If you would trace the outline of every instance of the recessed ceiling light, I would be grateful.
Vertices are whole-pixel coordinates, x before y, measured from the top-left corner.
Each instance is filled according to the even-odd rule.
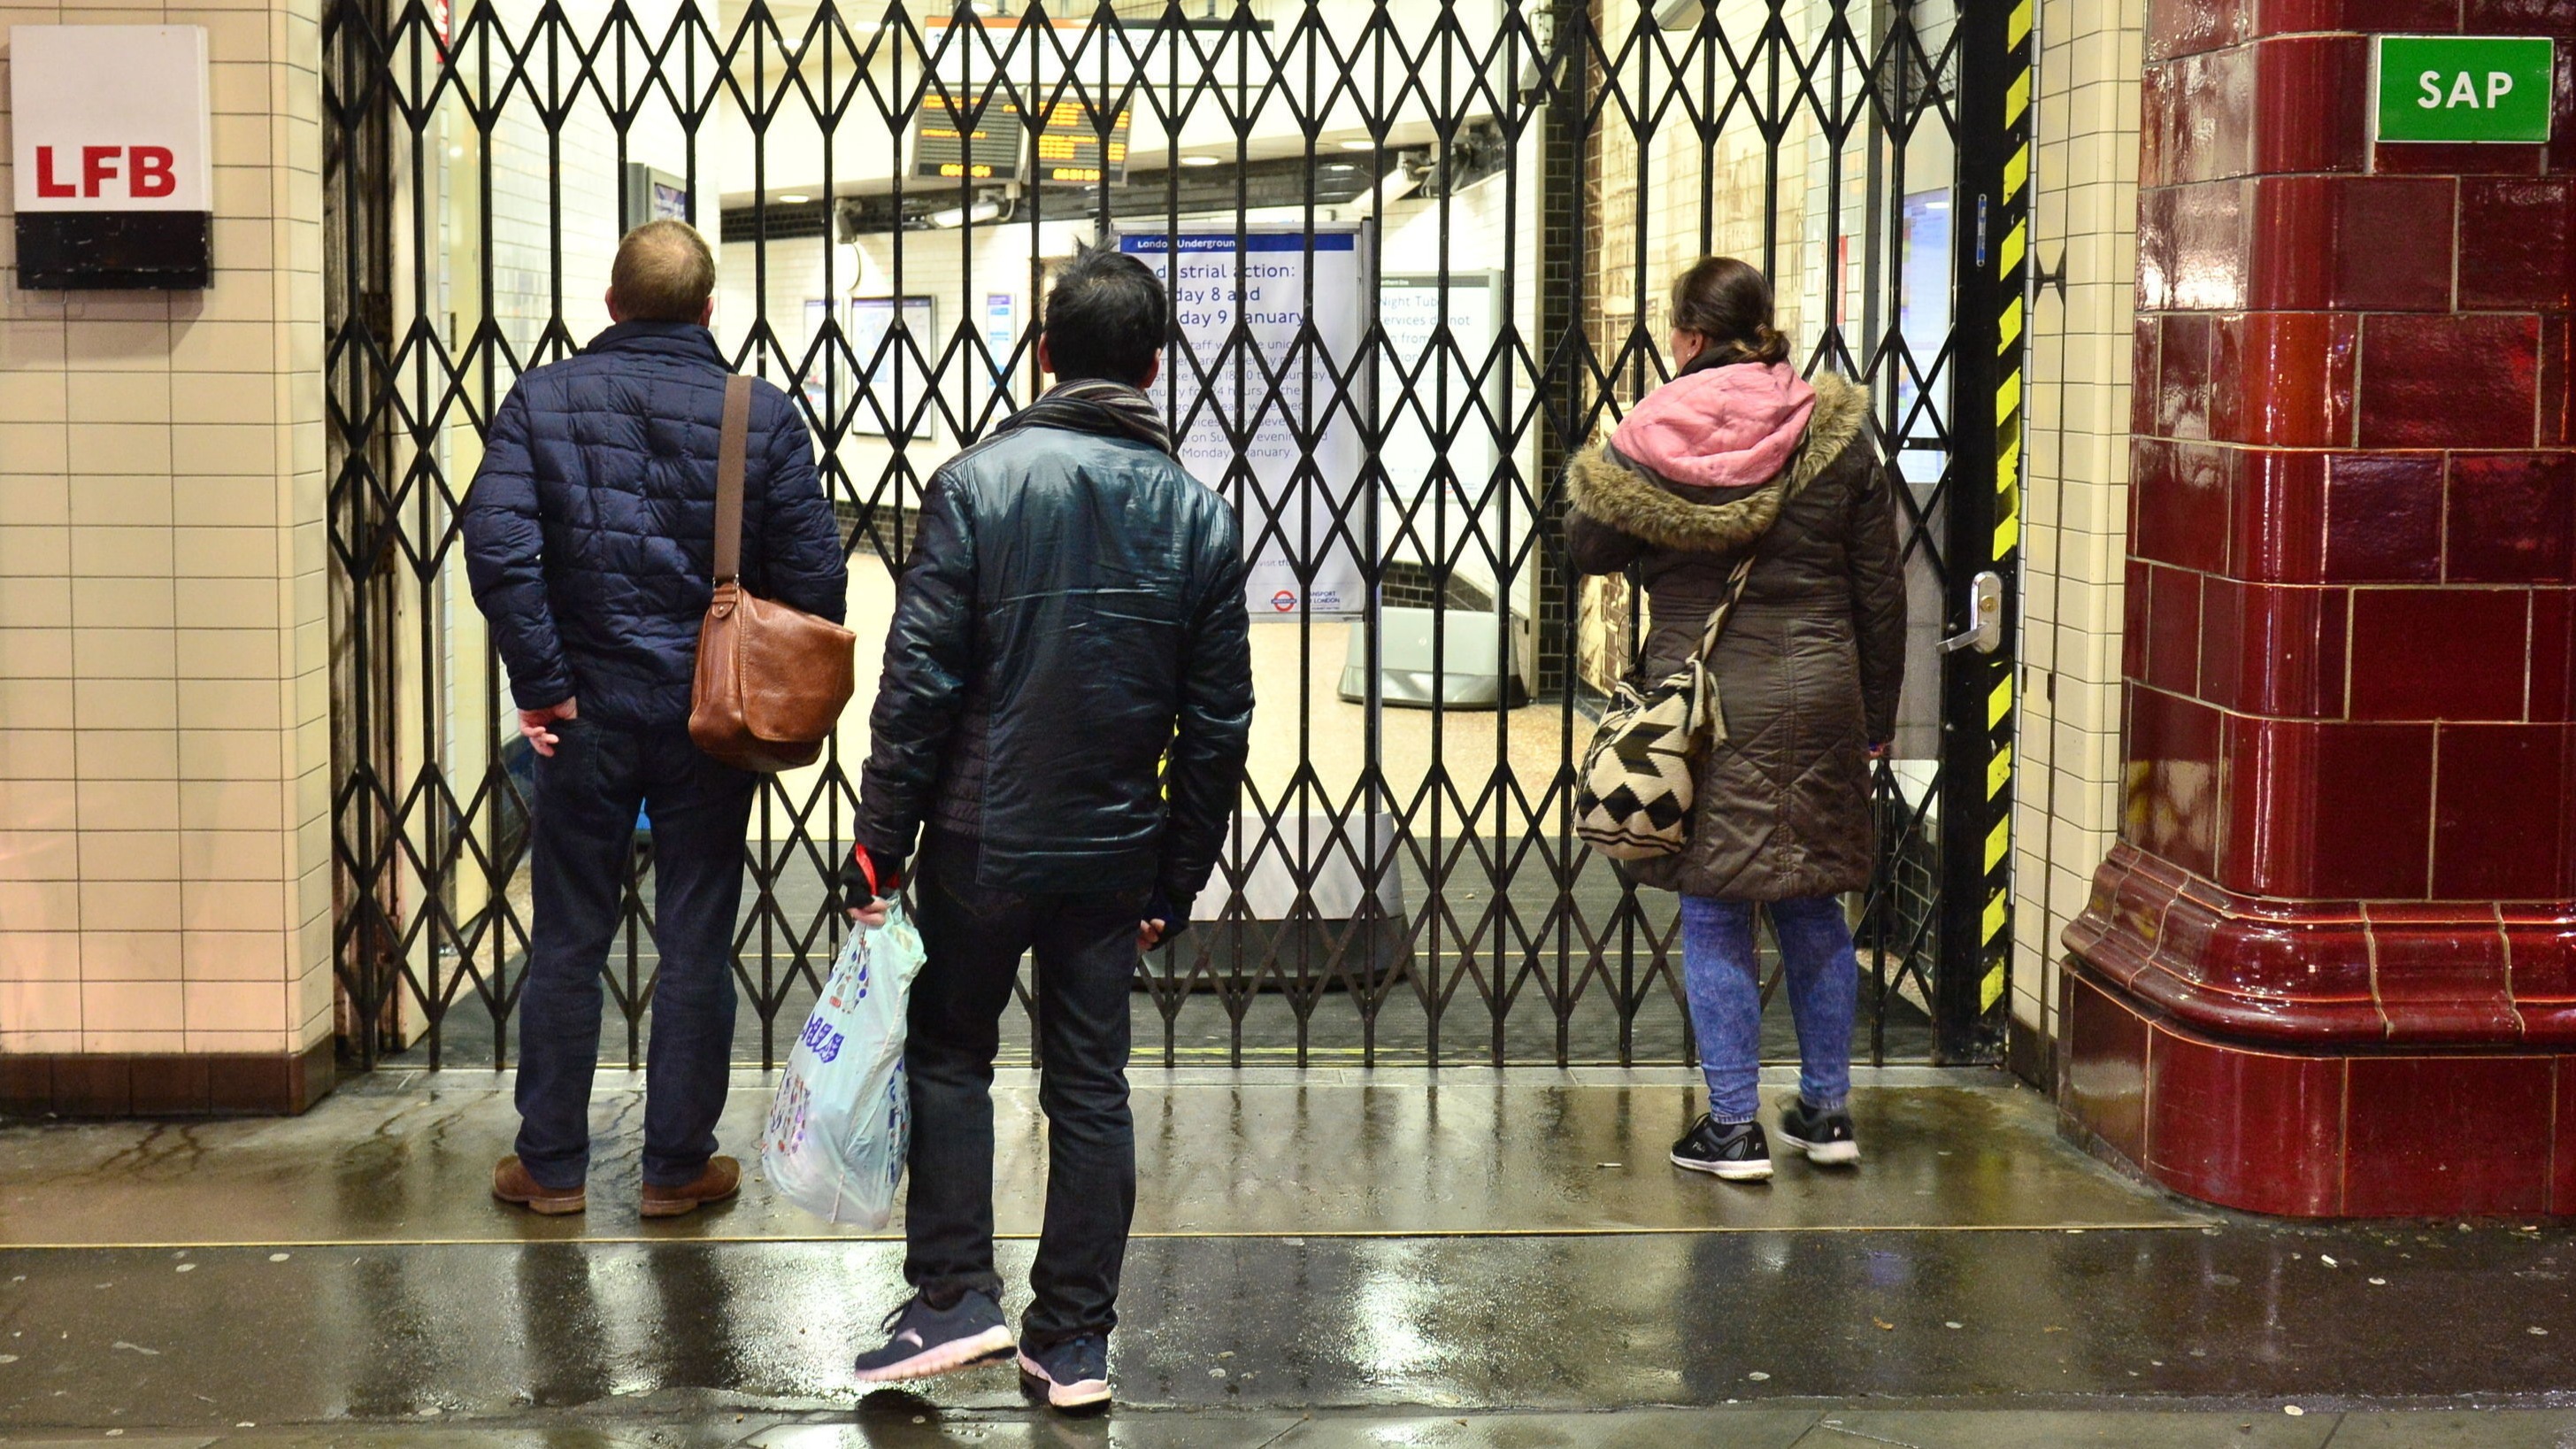
[[[1350,152],[1362,152],[1374,150],[1378,147],[1376,141],[1365,139],[1358,140],[1346,140],[1339,143],[1340,150]]]
[[[1197,168],[1212,167],[1223,164],[1221,157],[1206,155],[1189,155],[1181,158],[1180,163],[1183,167]]]
[[[813,198],[810,194],[798,193],[782,193],[779,198],[782,203],[789,204],[803,204],[811,202]]]

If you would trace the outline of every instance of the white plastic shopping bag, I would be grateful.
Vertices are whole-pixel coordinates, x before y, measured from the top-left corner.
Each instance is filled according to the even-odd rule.
[[[908,1083],[903,1063],[908,988],[925,961],[921,940],[897,903],[882,927],[853,929],[787,1062],[762,1139],[762,1171],[780,1196],[829,1221],[875,1230],[889,1222],[911,1134]]]

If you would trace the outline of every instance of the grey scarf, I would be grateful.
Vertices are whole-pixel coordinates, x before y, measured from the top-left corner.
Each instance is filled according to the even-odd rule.
[[[1133,439],[1177,457],[1173,436],[1148,395],[1140,389],[1105,379],[1085,379],[1060,384],[1000,424],[999,431],[1008,432],[1027,427],[1044,426]]]

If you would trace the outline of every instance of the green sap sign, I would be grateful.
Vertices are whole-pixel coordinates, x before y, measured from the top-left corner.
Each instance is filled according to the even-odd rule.
[[[2377,141],[2540,143],[2550,139],[2554,42],[2546,38],[2384,35],[2375,38],[2374,95]]]

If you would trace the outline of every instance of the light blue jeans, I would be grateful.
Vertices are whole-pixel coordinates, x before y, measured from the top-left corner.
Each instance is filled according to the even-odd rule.
[[[1852,938],[1839,897],[1790,899],[1761,905],[1683,895],[1680,900],[1685,987],[1714,1119],[1722,1124],[1751,1121],[1756,1116],[1761,1014],[1756,912],[1768,911],[1778,936],[1801,1058],[1801,1095],[1812,1108],[1842,1109],[1848,1096],[1850,1043],[1856,1013],[1858,968]]]

